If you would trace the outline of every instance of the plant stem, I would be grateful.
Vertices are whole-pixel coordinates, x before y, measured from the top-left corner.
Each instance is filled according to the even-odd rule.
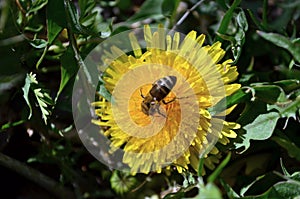
[[[1,153],[0,154],[0,165],[9,169],[19,174],[29,180],[37,184],[41,187],[48,191],[50,193],[58,198],[74,198],[74,196],[73,192],[64,187],[60,184],[51,178],[36,170],[32,168],[21,162]]]

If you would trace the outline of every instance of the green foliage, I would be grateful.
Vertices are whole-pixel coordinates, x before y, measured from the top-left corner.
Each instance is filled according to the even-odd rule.
[[[176,0],[174,1],[168,0],[164,0],[162,3],[161,10],[162,8],[162,13],[165,15],[163,16],[170,17],[176,13],[176,10],[180,1]]]
[[[114,171],[111,176],[110,181],[112,189],[113,189],[118,193],[122,195],[123,194],[130,191],[132,189],[133,189],[137,182],[136,178],[135,178],[128,173],[116,171]]]
[[[252,199],[272,198],[276,198],[280,199],[287,198],[296,198],[300,196],[300,189],[299,172],[296,172],[291,175],[287,173],[286,174],[286,169],[282,164],[282,168],[285,173],[284,175],[277,173],[275,174],[281,177],[281,180],[279,180],[270,187],[264,193],[257,195],[248,196],[244,196],[246,192],[258,186],[260,186],[260,182],[265,180],[268,176],[261,176],[259,177],[249,185],[241,190],[243,190],[240,197],[234,197],[236,198],[247,199],[254,198]]]
[[[138,12],[127,20],[127,22],[133,23],[134,22],[140,21],[148,19],[153,19],[160,20],[165,17],[164,16],[162,13],[162,8],[161,8],[163,0],[146,0],[140,8],[139,12]]]
[[[24,98],[29,108],[29,114],[28,119],[31,119],[32,115],[32,106],[30,101],[29,98],[30,91],[33,92],[34,95],[39,108],[42,114],[42,117],[45,123],[46,124],[47,124],[48,116],[50,116],[51,111],[50,113],[51,107],[50,109],[49,105],[53,105],[53,101],[52,99],[45,89],[40,88],[36,79],[36,75],[31,73],[29,74],[27,74],[27,76],[25,80],[25,84],[23,88],[22,89],[24,93]]]
[[[59,0],[52,0],[48,3],[47,8],[47,36],[49,44],[52,44],[53,42],[62,30],[62,29],[66,27],[66,22],[67,24],[66,18],[66,14],[65,14],[63,1]]]
[[[299,134],[300,98],[300,19],[300,2],[290,0],[284,1],[221,0],[203,1],[187,0],[105,1],[83,0],[74,1],[64,0],[19,0],[15,1],[3,0],[0,4],[0,50],[1,56],[0,79],[0,152],[25,163],[20,165],[24,169],[18,169],[14,164],[7,166],[7,161],[0,156],[0,166],[21,175],[28,166],[32,168],[26,178],[47,191],[43,196],[33,193],[33,197],[58,196],[56,190],[48,190],[49,180],[62,186],[62,192],[70,194],[70,198],[156,198],[226,198],[235,199],[300,198],[300,141]],[[229,121],[240,123],[242,128],[236,131],[238,136],[225,146],[217,144],[220,153],[215,156],[224,160],[220,163],[215,162],[216,168],[212,171],[205,169],[204,159],[200,160],[198,172],[187,168],[180,174],[167,171],[160,174],[137,175],[133,176],[128,173],[119,171],[111,171],[87,152],[77,135],[72,118],[72,99],[73,85],[76,74],[80,68],[84,71],[82,75],[89,81],[93,75],[82,61],[91,50],[106,38],[133,27],[143,27],[144,23],[156,26],[162,23],[165,27],[185,33],[193,30],[207,35],[206,45],[218,41],[222,41],[222,48],[227,50],[223,60],[231,58],[239,73],[239,78],[234,82],[242,84],[242,88],[208,109],[211,115],[217,117],[229,108],[235,107],[228,117]],[[28,183],[24,185],[18,185],[19,180],[23,184],[23,179],[14,174],[7,182],[3,171],[2,191],[14,189],[11,198],[29,197],[14,194],[22,194]],[[97,91],[109,101],[114,101],[99,76]],[[221,154],[232,154],[221,158]],[[40,173],[46,173],[41,178]]]
[[[246,152],[246,150],[250,147],[250,140],[265,140],[271,137],[272,134],[276,126],[277,122],[279,118],[279,114],[274,112],[269,112],[271,113],[261,114],[251,123],[243,127],[246,131],[246,133],[243,139],[242,143],[237,143],[235,144],[237,148],[244,147]]]
[[[288,50],[297,62],[300,63],[300,39],[298,38],[291,41],[290,39],[286,37],[279,34],[273,33],[268,33],[261,31],[256,32],[262,37],[267,40],[271,42],[275,45],[285,49]]]
[[[289,138],[283,135],[279,135],[281,136],[276,136],[272,137],[273,142],[274,141],[284,149],[287,150],[288,153],[290,157],[297,159],[299,162],[300,160],[300,149],[293,141],[289,140]]]

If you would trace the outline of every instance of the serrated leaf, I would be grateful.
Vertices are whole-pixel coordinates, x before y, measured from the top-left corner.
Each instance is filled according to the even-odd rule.
[[[275,45],[279,47],[283,48],[289,51],[296,61],[300,63],[300,45],[295,42],[292,41],[288,38],[276,33],[268,33],[261,31],[257,31],[258,35],[269,41]]]
[[[246,133],[243,137],[242,143],[235,143],[236,148],[239,148],[244,147],[244,149],[242,152],[246,151],[250,146],[250,140],[265,140],[271,137],[276,126],[277,122],[277,121],[280,117],[279,113],[273,112],[269,112],[271,113],[262,114],[257,117],[253,122],[243,127],[246,131]]]
[[[267,139],[272,135],[273,131],[275,128],[277,121],[279,118],[279,114],[275,112],[269,112],[271,113],[262,114],[257,117],[252,123],[247,125],[243,127],[247,132],[246,131],[246,136],[251,139],[256,140],[263,140]]]
[[[22,89],[23,91],[23,96],[29,108],[30,113],[29,114],[28,118],[29,120],[32,116],[32,107],[29,98],[29,94],[30,90],[32,90],[34,94],[39,105],[38,107],[39,107],[42,113],[43,121],[44,119],[45,124],[47,124],[47,116],[51,114],[50,113],[48,109],[47,111],[48,106],[53,104],[52,98],[50,96],[44,89],[37,87],[38,86],[38,82],[36,79],[36,75],[31,73],[26,75],[25,84]]]
[[[300,108],[300,96],[293,101],[289,101],[285,103],[280,104],[276,104],[270,105],[267,106],[268,110],[272,110],[273,109],[277,110],[282,118],[292,118],[296,119],[296,115]]]
[[[50,111],[47,109],[49,109],[48,105],[53,105],[51,97],[46,92],[46,91],[40,88],[36,88],[38,89],[34,89],[34,93],[36,97],[39,107],[42,113],[42,117],[45,123],[46,124],[47,124],[47,120],[49,115],[50,115]]]

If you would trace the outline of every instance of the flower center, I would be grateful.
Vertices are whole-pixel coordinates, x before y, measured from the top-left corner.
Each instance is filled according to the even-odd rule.
[[[180,106],[176,99],[175,93],[171,91],[163,100],[167,103],[166,104],[161,101],[155,100],[155,96],[149,95],[149,92],[152,87],[152,84],[146,84],[136,89],[131,96],[128,105],[129,114],[131,118],[137,125],[142,126],[146,126],[150,124],[152,120],[151,117],[158,117],[155,119],[160,119],[164,120],[165,119],[169,120],[170,118],[174,118],[174,114],[179,116],[179,123],[180,121]],[[147,112],[148,110],[148,114],[146,114]]]

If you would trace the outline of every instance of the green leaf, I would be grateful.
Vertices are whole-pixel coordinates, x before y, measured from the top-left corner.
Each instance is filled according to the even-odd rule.
[[[271,42],[272,43],[277,46],[285,49],[288,50],[297,62],[300,63],[300,45],[296,43],[298,42],[296,41],[292,41],[288,38],[276,33],[268,33],[261,31],[257,31],[258,35],[259,35],[266,40]]]
[[[285,167],[283,163],[282,158],[280,158],[280,164],[283,172],[285,176],[290,176],[290,175]]]
[[[50,111],[48,107],[48,105],[53,105],[52,99],[48,93],[43,89],[39,88],[37,88],[33,90],[35,95],[40,109],[42,114],[42,118],[43,118],[45,124],[47,124],[47,120],[49,115],[50,115]]]
[[[233,187],[230,187],[221,177],[220,181],[222,185],[223,189],[224,188],[227,195],[229,199],[237,198],[241,198],[240,197],[232,188]]]
[[[184,178],[182,185],[183,188],[187,188],[192,185],[196,184],[196,180],[194,176],[191,172],[188,172],[184,173],[182,177]],[[201,160],[205,161],[204,160],[203,157]]]
[[[81,17],[83,17],[87,15],[88,13],[92,11],[92,10],[95,6],[95,1],[93,0],[79,0],[78,2],[81,14]]]
[[[30,119],[32,115],[32,107],[29,100],[29,92],[32,81],[33,76],[32,78],[33,75],[35,79],[35,75],[29,74],[27,74],[25,79],[25,83],[23,87],[22,88],[23,92],[23,96],[29,108],[29,112],[28,119]]]
[[[253,122],[243,127],[246,131],[246,133],[243,137],[242,143],[235,143],[236,148],[244,147],[244,149],[242,152],[246,151],[250,146],[250,140],[265,140],[271,137],[276,126],[277,122],[277,121],[280,117],[279,113],[274,112],[270,112],[268,113],[259,115]]]
[[[241,2],[241,0],[234,0],[233,4],[231,6],[225,14],[221,23],[219,27],[218,32],[220,34],[226,34],[226,32],[232,19],[234,16],[234,12],[237,7]]]
[[[282,174],[277,175],[273,173],[267,173],[256,177],[256,179],[251,182],[247,185],[242,188],[241,187],[240,195],[244,197],[240,197],[238,198],[245,199],[276,199],[284,199],[286,198],[282,198],[274,188],[274,184],[279,182],[283,180],[281,179],[285,177],[281,175]],[[255,196],[255,193],[256,195],[259,189],[259,194]],[[251,195],[249,196],[243,196],[247,194]],[[262,193],[261,192],[261,191],[266,191]]]
[[[238,24],[238,27],[244,31],[247,31],[248,29],[248,22],[244,11],[242,9],[238,12],[236,20]]]
[[[185,192],[180,190],[175,193],[169,193],[162,199],[183,199],[185,194]]]
[[[253,87],[255,91],[254,95],[255,97],[256,98],[264,102],[272,104],[277,102],[286,101],[286,99],[284,91],[281,87],[274,85],[267,85],[259,84],[261,85],[257,85],[253,86]]]
[[[90,35],[99,36],[99,33],[94,31],[93,30],[86,27],[81,24],[80,21],[78,12],[73,2],[71,2],[68,0],[64,0],[65,4],[64,6],[65,10],[67,13],[66,15],[68,23],[70,23],[71,26],[74,33],[81,34],[85,35],[90,36]]]
[[[226,109],[231,107],[236,104],[248,101],[250,100],[251,96],[249,92],[247,93],[241,89],[239,89],[239,90],[229,96],[226,97],[221,100],[214,106],[208,109],[211,115],[213,116],[226,110]]]
[[[61,0],[50,0],[47,6],[47,31],[48,43],[51,44],[62,30],[62,29],[66,27],[67,22],[66,21],[66,16],[63,1]]]
[[[167,17],[171,17],[176,11],[179,4],[180,0],[163,0],[162,5],[162,14]]]
[[[299,198],[300,196],[300,183],[298,182],[292,181],[288,181],[286,182],[280,182],[276,184],[273,186],[277,193],[283,198],[288,199],[292,199]]]
[[[208,177],[207,181],[211,183],[215,181],[220,174],[224,168],[228,163],[229,162],[231,157],[231,153],[228,153],[228,154],[225,159],[221,162],[211,175]]]
[[[264,194],[254,195],[243,197],[239,197],[239,199],[287,199],[282,197],[281,197],[274,188],[270,188],[270,189],[263,193]]]
[[[296,181],[300,182],[300,172],[298,171],[294,173],[290,176],[291,179]]]
[[[40,88],[36,79],[36,75],[31,73],[29,74],[27,74],[27,76],[25,80],[25,84],[22,89],[23,91],[23,96],[29,108],[30,113],[29,114],[28,119],[30,119],[32,115],[32,107],[29,98],[30,89],[34,94],[36,98],[37,102],[39,106],[38,106],[41,111],[43,120],[44,120],[45,124],[47,124],[47,119],[50,114],[50,111],[48,105],[52,105],[54,104],[51,97],[50,96],[45,89]]]
[[[138,12],[127,20],[127,22],[135,22],[144,20],[149,18],[156,19],[160,19],[164,18],[161,7],[162,5],[163,0],[146,0],[143,4]]]
[[[273,105],[269,105],[267,106],[268,110],[272,110],[273,109],[277,110],[282,118],[288,118],[286,119],[293,118],[296,120],[296,115],[300,108],[300,97],[298,97],[293,101],[289,101],[285,103],[282,103],[278,104],[278,103]]]
[[[261,29],[265,29],[265,28],[259,20],[258,20],[250,9],[247,9],[247,11],[254,24],[260,29],[263,30]]]
[[[99,86],[98,93],[102,96],[107,100],[110,102],[114,102],[112,100],[112,96],[110,92],[108,91],[104,85],[105,84],[102,84]]]
[[[203,171],[204,166],[204,162],[205,158],[200,158],[198,166],[198,171],[197,172],[198,176],[201,176]]]
[[[61,60],[61,78],[60,85],[56,98],[55,102],[56,101],[58,97],[67,84],[71,79],[77,72],[79,68],[76,60],[75,59],[75,54],[71,46],[69,46],[65,53],[62,55]]]
[[[217,34],[219,37],[230,42],[231,44],[231,49],[234,57],[234,61],[233,64],[235,64],[239,58],[242,52],[242,46],[244,45],[245,41],[246,32],[248,29],[248,24],[246,16],[243,10],[241,8],[240,11],[236,14],[233,9],[231,14],[230,12],[230,21],[225,23],[229,27],[223,28],[221,28],[221,31],[225,31],[223,33],[218,31]],[[230,24],[231,20],[232,22],[230,26]],[[230,33],[229,29],[230,30],[232,31]],[[224,15],[226,16],[227,13]],[[229,12],[230,8],[229,10],[227,12]],[[225,20],[224,18],[223,21]]]
[[[199,194],[195,197],[193,198],[196,199],[222,199],[222,195],[220,190],[219,190],[217,186],[212,183],[208,183],[205,187],[201,187],[199,190]]]
[[[288,79],[286,80],[282,80],[274,82],[274,84],[281,87],[284,91],[288,93],[292,91],[300,88],[300,81],[296,79]]]
[[[247,191],[254,185],[256,185],[254,184],[258,182],[265,177],[265,175],[261,176],[256,177],[256,179],[254,180],[249,184],[241,188],[240,193],[241,196],[244,196]]]
[[[111,186],[117,193],[122,194],[123,194],[130,191],[136,184],[137,182],[135,177],[129,175],[129,174],[122,172],[118,171],[114,171],[110,179]]]
[[[288,152],[289,156],[298,160],[299,162],[300,160],[300,148],[291,141],[282,137],[275,136],[271,138],[273,139],[271,140],[273,140]]]

